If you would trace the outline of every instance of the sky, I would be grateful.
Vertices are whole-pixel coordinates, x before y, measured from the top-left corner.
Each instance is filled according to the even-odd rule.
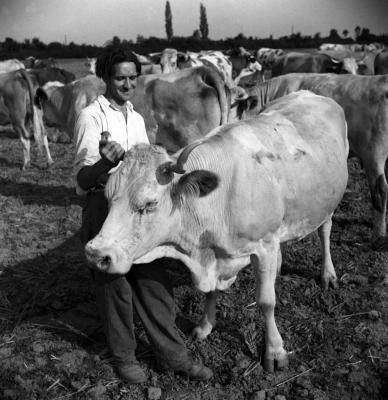
[[[199,18],[200,2],[205,6],[209,29],[209,38],[214,40],[234,37],[240,33],[249,36],[264,38],[272,34],[274,38],[299,32],[303,35],[313,35],[318,32],[327,37],[331,29],[336,29],[340,35],[346,28],[352,37],[356,26],[369,28],[371,33],[377,34],[388,33],[388,0],[170,0],[172,15],[173,31],[175,36],[190,36],[199,26]],[[46,44],[55,41],[63,43],[91,44],[100,46],[115,36],[124,39],[136,41],[137,35],[166,38],[164,15],[166,0],[0,0],[0,42],[8,36],[19,42],[37,37]]]

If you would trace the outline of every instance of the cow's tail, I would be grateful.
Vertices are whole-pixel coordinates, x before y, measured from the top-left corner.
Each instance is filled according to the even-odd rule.
[[[207,85],[214,87],[217,92],[221,113],[220,125],[224,125],[228,122],[229,104],[227,97],[227,89],[224,81],[219,73],[211,68],[207,67],[200,67],[203,72],[202,78]]]
[[[43,140],[44,130],[42,112],[35,104],[34,93],[34,89],[32,81],[30,76],[26,70],[20,69],[19,72],[25,81],[27,85],[29,95],[29,99],[30,113],[32,117],[32,125],[33,135],[36,142],[40,150],[43,151],[44,145],[44,138]],[[25,138],[30,140],[30,137]]]

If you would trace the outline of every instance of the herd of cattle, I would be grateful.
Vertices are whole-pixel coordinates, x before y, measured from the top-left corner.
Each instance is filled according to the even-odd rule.
[[[275,362],[280,366],[287,364],[287,355],[274,319],[275,294],[274,283],[281,262],[280,243],[295,238],[300,238],[317,229],[322,245],[321,283],[323,287],[336,286],[336,278],[329,247],[332,215],[347,186],[347,156],[358,156],[366,172],[375,214],[372,239],[385,240],[388,191],[385,169],[388,152],[388,52],[376,45],[361,49],[329,44],[314,52],[286,52],[280,49],[260,49],[256,52],[249,52],[242,48],[238,52],[226,54],[220,51],[182,52],[172,49],[146,55],[137,55],[143,68],[132,101],[136,109],[144,118],[151,146],[137,145],[125,155],[121,168],[108,181],[106,193],[111,205],[108,217],[100,233],[85,248],[87,259],[98,268],[110,273],[126,273],[133,263],[144,263],[163,256],[178,258],[188,266],[199,289],[208,293],[204,316],[196,332],[198,337],[205,338],[215,325],[215,304],[217,291],[230,287],[240,269],[251,263],[257,270],[257,303],[263,308],[266,330],[266,368],[273,369]],[[45,152],[48,165],[52,162],[44,124],[54,125],[71,135],[78,112],[105,90],[105,83],[94,75],[95,59],[88,59],[89,75],[76,80],[74,75],[54,66],[35,65],[28,67],[16,59],[0,62],[0,120],[11,122],[23,145],[23,169],[30,165],[30,140],[32,136]],[[27,128],[29,118],[32,122],[32,134]]]

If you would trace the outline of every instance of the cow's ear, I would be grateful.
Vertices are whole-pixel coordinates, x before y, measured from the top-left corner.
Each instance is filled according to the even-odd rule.
[[[245,112],[248,112],[257,108],[259,102],[258,100],[258,96],[254,95],[255,96],[250,96],[247,98],[237,103],[237,115],[239,119],[243,119],[242,118]]]
[[[210,171],[204,170],[195,170],[195,171],[184,174],[175,185],[173,192],[173,196],[186,196],[203,197],[207,195],[217,188],[219,184],[219,177],[214,173]]]
[[[178,52],[177,55],[178,62],[183,63],[183,62],[187,62],[189,60],[189,56],[185,53],[181,52]]]
[[[40,87],[38,87],[36,91],[36,92],[35,96],[40,99],[46,100],[46,101],[48,100],[48,96],[44,89]]]
[[[148,54],[149,57],[152,63],[157,64],[159,64],[161,59],[162,53],[160,52],[158,53],[152,53]]]
[[[241,98],[238,97],[235,98],[235,103],[230,106],[232,107],[236,106],[238,107],[240,111],[249,111],[255,108],[258,104],[258,96],[254,95],[239,99]]]
[[[258,104],[258,96],[254,95],[255,96],[249,96],[246,100],[246,110],[250,111],[256,108]]]

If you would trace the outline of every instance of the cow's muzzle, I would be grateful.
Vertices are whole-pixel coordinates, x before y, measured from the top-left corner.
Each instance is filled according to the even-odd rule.
[[[90,243],[85,246],[85,253],[88,265],[99,270],[103,272],[109,272],[110,268],[112,267],[114,258],[112,253],[103,249],[94,248]]]

